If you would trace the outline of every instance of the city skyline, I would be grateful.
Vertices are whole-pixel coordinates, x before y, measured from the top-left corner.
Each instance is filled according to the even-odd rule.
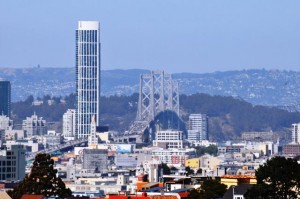
[[[177,0],[169,1],[119,1],[109,2],[92,0],[88,2],[61,1],[42,2],[34,0],[28,2],[7,1],[2,3],[0,10],[0,17],[4,19],[1,28],[0,67],[34,67],[38,65],[42,67],[75,67],[74,56],[75,52],[74,31],[78,20],[98,20],[103,28],[102,34],[103,54],[102,66],[103,70],[138,68],[152,70],[161,69],[171,73],[182,72],[192,72],[199,73],[257,68],[288,70],[299,70],[300,28],[297,24],[300,19],[299,8],[300,2],[296,1],[283,2],[275,0],[241,2],[233,0],[228,2],[210,1],[189,1],[188,3]]]

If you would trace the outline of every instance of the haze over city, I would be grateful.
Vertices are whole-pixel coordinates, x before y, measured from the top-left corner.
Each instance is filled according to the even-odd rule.
[[[286,2],[274,0],[230,1],[218,1],[212,0],[200,1],[194,0],[186,2],[177,0],[157,1],[101,1],[97,0],[83,1],[59,0],[47,1],[1,1],[0,12],[1,23],[0,52],[0,67],[35,67],[39,65],[43,67],[75,67],[75,31],[78,20],[96,20],[101,22],[101,64],[103,70],[137,68],[153,70],[160,69],[170,72],[188,72],[201,73],[218,71],[237,70],[257,68],[288,70],[299,70],[300,60],[300,28],[299,24],[300,16],[299,10],[300,2],[295,0]]]

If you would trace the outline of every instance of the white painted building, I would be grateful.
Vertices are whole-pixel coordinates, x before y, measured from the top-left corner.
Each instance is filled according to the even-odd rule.
[[[65,139],[70,140],[74,139],[76,130],[76,110],[74,109],[69,109],[64,113],[63,118],[63,135]]]
[[[17,130],[11,129],[13,130],[6,130],[5,133],[5,140],[20,140],[25,138],[26,136],[26,134],[24,130]]]
[[[26,118],[22,123],[22,129],[27,132],[26,133],[27,137],[29,137],[29,138],[36,135],[45,135],[47,132],[47,124],[45,119],[44,121],[42,117],[39,117],[34,113],[35,114],[30,117],[26,117]]]
[[[195,156],[195,149],[165,149],[161,148],[152,151],[152,159],[154,159],[162,162],[172,166],[179,167],[185,164],[185,160],[192,158]]]
[[[0,116],[0,131],[1,129],[4,130],[11,130],[13,126],[13,122],[14,121],[10,120],[10,118],[3,114],[1,115]]]
[[[258,151],[262,153],[264,155],[271,155],[278,154],[278,151],[279,145],[280,144],[269,141],[264,141],[266,142],[245,142],[244,149],[244,150],[249,151]]]
[[[39,143],[32,140],[8,140],[7,142],[6,140],[6,145],[9,149],[10,148],[15,145],[21,145],[25,147],[23,148],[28,150],[27,151],[34,153],[39,151],[39,150],[43,149],[43,147],[42,143]]]
[[[95,119],[93,116],[90,129],[90,133],[88,137],[88,146],[91,148],[97,148],[97,147],[99,140],[98,136],[96,134],[96,124]]]
[[[159,182],[159,177],[161,173],[160,172],[159,166],[161,163],[161,161],[154,159],[150,160],[146,160],[142,162],[142,166],[143,170],[139,175],[142,174],[148,174],[148,178],[149,182]]]
[[[165,149],[176,148],[183,148],[183,142],[182,131],[168,130],[164,130],[166,131],[157,131],[155,140],[153,140],[153,146],[156,146],[161,147]]]
[[[197,146],[196,147],[198,146],[207,147],[211,145],[216,145],[217,147],[218,143],[214,142],[210,142],[209,140],[200,140],[202,141],[193,142],[193,146]]]

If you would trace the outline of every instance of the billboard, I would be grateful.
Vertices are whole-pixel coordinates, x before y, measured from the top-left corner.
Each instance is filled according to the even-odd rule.
[[[132,146],[129,144],[117,144],[116,147],[116,152],[119,153],[131,153],[132,151]]]
[[[132,144],[98,144],[97,147],[99,149],[106,149],[110,152],[125,153],[131,153],[133,151],[134,145]]]

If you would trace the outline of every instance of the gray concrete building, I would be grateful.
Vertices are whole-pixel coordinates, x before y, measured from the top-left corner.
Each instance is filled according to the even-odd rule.
[[[97,171],[102,173],[106,173],[107,171],[107,162],[108,160],[107,155],[108,151],[104,149],[83,149],[83,169],[89,170],[92,172]]]
[[[47,124],[45,119],[44,121],[42,117],[39,117],[34,113],[35,114],[30,117],[26,117],[26,118],[22,123],[22,129],[27,132],[26,133],[27,137],[29,137],[29,138],[36,135],[43,135],[47,134]]]
[[[0,151],[0,180],[14,181],[21,180],[25,177],[25,168],[26,164],[25,157],[25,151],[23,146],[21,145],[13,145],[7,149],[3,150]]]

